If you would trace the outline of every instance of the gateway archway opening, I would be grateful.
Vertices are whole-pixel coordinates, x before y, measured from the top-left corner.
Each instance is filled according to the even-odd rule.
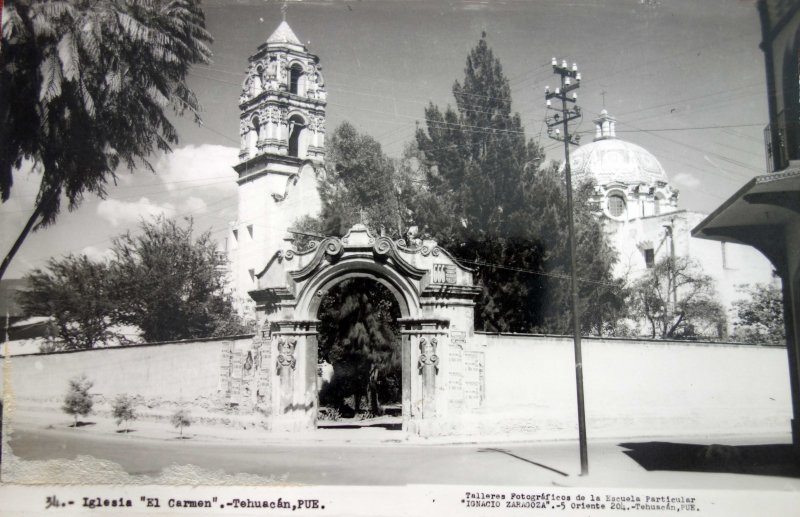
[[[256,303],[261,331],[254,339],[253,347],[262,350],[262,362],[275,366],[264,372],[264,410],[269,416],[268,428],[280,432],[299,432],[317,429],[319,416],[319,345],[322,301],[340,285],[349,280],[368,281],[367,286],[355,291],[367,294],[386,289],[396,302],[389,311],[399,329],[401,413],[399,428],[411,434],[430,436],[450,433],[458,423],[458,416],[464,408],[477,407],[482,399],[483,352],[471,346],[474,300],[482,290],[474,284],[472,270],[464,267],[433,241],[414,242],[394,241],[385,236],[373,236],[364,225],[356,224],[344,237],[328,237],[301,250],[291,248],[276,252],[258,276],[258,287],[249,293]],[[377,406],[386,406],[380,399],[381,391],[389,393],[392,383],[385,379],[377,391]],[[357,404],[353,393],[352,411],[363,411],[361,401]],[[340,312],[342,304],[330,303]],[[369,335],[364,327],[356,330]],[[366,390],[361,387],[361,400]]]
[[[394,294],[383,284],[371,278],[351,277],[336,283],[322,296],[317,313],[318,396],[319,404],[317,427],[321,429],[351,427],[378,427],[399,431],[402,427],[402,338],[398,321],[401,316],[400,306]]]

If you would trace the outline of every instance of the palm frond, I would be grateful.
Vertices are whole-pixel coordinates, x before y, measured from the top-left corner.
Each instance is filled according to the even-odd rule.
[[[83,105],[89,117],[93,119],[95,117],[96,111],[94,99],[89,91],[86,87],[85,81],[80,80],[78,84],[79,91]]]
[[[56,31],[52,24],[52,20],[44,15],[39,13],[33,15],[30,20],[34,36],[37,39],[55,38],[57,35]]]
[[[62,81],[63,79],[61,67],[59,60],[54,54],[49,54],[42,62],[39,68],[40,77],[42,82],[40,87],[39,100],[49,102],[61,95],[62,89]]]
[[[57,51],[63,73],[63,77],[68,81],[74,81],[78,80],[80,72],[80,62],[76,39],[73,32],[69,31],[64,34],[59,41],[57,47]]]
[[[159,107],[164,108],[169,104],[170,100],[168,96],[158,88],[152,85],[147,91],[147,92],[150,97]]]
[[[105,83],[108,89],[109,93],[116,93],[120,91],[122,87],[122,76],[118,68],[114,67],[106,71],[105,79]]]
[[[5,6],[3,13],[2,26],[2,34],[5,44],[17,44],[23,39],[27,33],[27,30],[22,20],[13,3]]]

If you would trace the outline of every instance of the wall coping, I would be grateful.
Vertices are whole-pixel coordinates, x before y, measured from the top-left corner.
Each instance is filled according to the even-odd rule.
[[[642,337],[595,336],[581,336],[582,341],[615,341],[633,343],[641,343],[661,345],[715,346],[786,349],[786,345],[777,345],[723,341],[701,340],[675,340],[657,339]],[[572,341],[572,335],[525,333],[507,333],[495,332],[475,331],[475,334],[491,337],[534,338],[554,338],[568,340]]]
[[[671,345],[694,346],[715,346],[784,349],[786,345],[774,345],[751,343],[742,343],[726,341],[684,340],[668,340],[648,338],[640,338],[609,336],[582,336],[582,341],[610,341],[671,346]],[[239,335],[188,339],[125,345],[75,350],[67,350],[45,353],[40,352],[9,355],[8,358],[38,356],[44,356],[102,351],[171,345],[186,345],[196,343],[249,339],[253,338],[256,334],[237,334]],[[475,334],[489,337],[532,338],[539,340],[554,338],[561,340],[572,340],[572,335],[525,333],[510,333],[475,331]],[[0,358],[6,358],[4,354],[0,353]]]
[[[217,341],[225,341],[247,339],[253,338],[256,334],[239,334],[237,335],[201,338],[156,342],[123,345],[115,346],[73,350],[64,350],[52,352],[41,352],[17,354],[6,356],[10,358],[38,356],[45,356],[67,354],[104,351],[110,351],[124,349],[162,346],[167,345],[186,345],[190,344]],[[6,358],[4,354],[0,353],[0,358]]]

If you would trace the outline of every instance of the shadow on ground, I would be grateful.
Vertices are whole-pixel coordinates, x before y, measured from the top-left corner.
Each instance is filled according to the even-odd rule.
[[[619,446],[629,450],[622,451],[648,471],[656,470],[723,473],[780,476],[800,478],[800,455],[788,444],[776,444],[732,446],[715,444],[709,445],[687,444],[664,442],[643,442],[639,443],[620,443]]]
[[[90,422],[78,421],[77,424],[72,424],[68,426],[73,428],[77,426],[78,427],[95,426],[97,422]]]
[[[568,477],[568,474],[549,466],[545,465],[524,457],[520,456],[509,451],[505,449],[495,448],[483,448],[478,450],[479,453],[488,452],[494,452],[504,454],[517,459],[531,464],[552,472],[558,474],[562,476]]]
[[[317,428],[320,429],[348,429],[371,428],[383,428],[387,430],[398,431],[402,430],[402,423],[388,423],[366,424],[362,425],[356,424],[322,424],[318,423]]]

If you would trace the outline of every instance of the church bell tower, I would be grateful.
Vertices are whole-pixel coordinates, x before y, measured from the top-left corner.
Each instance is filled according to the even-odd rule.
[[[286,246],[287,231],[296,220],[306,215],[316,216],[321,207],[317,186],[318,178],[323,175],[326,95],[318,57],[310,53],[284,20],[251,57],[239,101],[240,119],[240,142],[239,163],[233,166],[238,175],[238,220],[231,224],[227,250],[232,264],[231,279],[238,299],[243,302],[249,300],[247,293],[256,287],[256,277],[276,251]]]

